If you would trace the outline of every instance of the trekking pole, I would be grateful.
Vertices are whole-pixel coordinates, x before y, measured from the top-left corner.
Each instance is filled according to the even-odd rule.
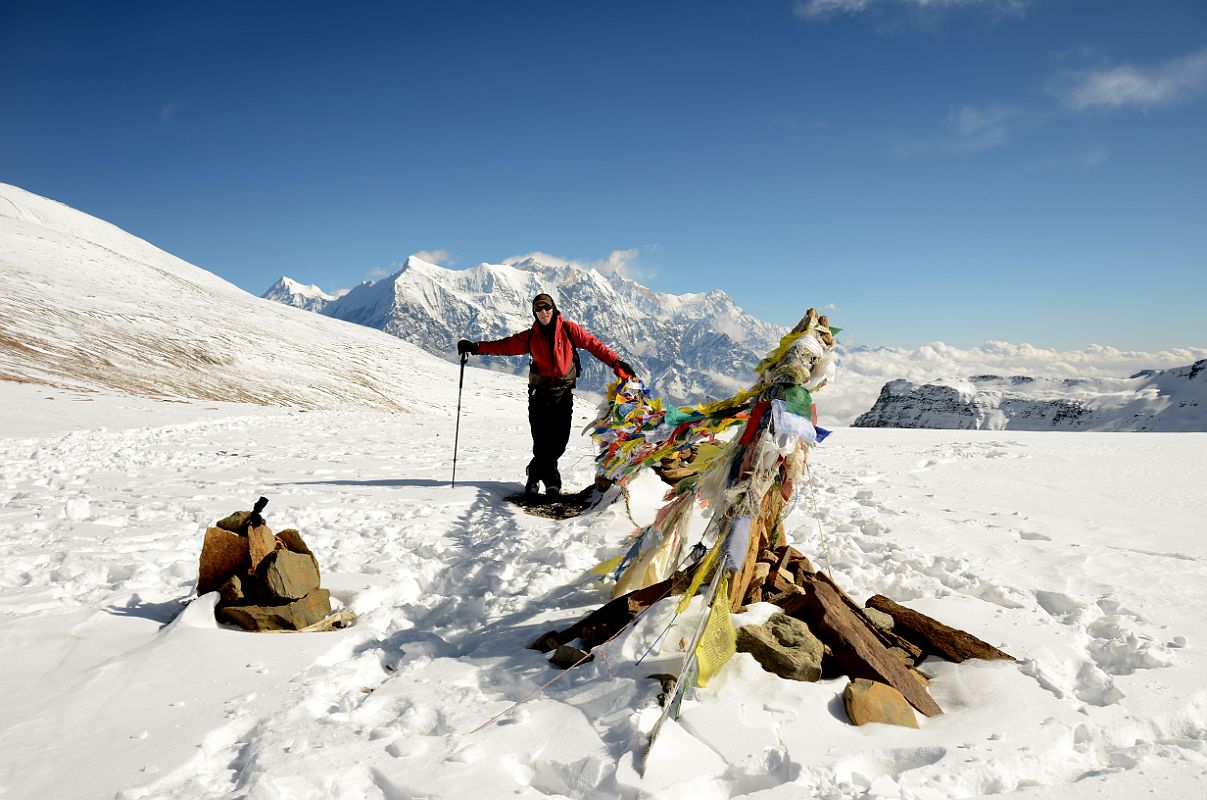
[[[464,377],[464,371],[468,358],[468,353],[464,352],[460,354],[460,375],[458,389],[458,396],[456,418],[456,424],[454,446],[452,479],[450,483],[450,488],[455,487],[455,480],[457,453],[459,438],[459,417],[460,413],[462,389]]]

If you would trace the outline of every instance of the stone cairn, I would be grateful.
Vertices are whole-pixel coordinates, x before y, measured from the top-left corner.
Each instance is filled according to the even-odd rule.
[[[218,620],[251,631],[300,631],[327,630],[344,627],[351,622],[351,612],[333,614],[328,590],[320,588],[320,573],[317,560],[296,529],[285,529],[274,534],[260,515],[268,501],[261,496],[252,511],[238,511],[220,520],[206,530],[199,562],[198,596],[216,590],[221,595],[215,611]]]
[[[816,571],[806,556],[787,544],[782,521],[795,487],[789,464],[781,457],[772,480],[759,493],[744,560],[730,566],[729,597],[717,599],[739,613],[750,603],[767,602],[780,607],[765,624],[745,626],[737,631],[736,651],[750,653],[763,668],[786,679],[809,681],[846,675],[851,679],[843,693],[848,716],[853,723],[880,722],[917,727],[912,708],[929,717],[942,712],[928,691],[928,680],[916,667],[931,654],[957,663],[972,658],[1013,660],[1010,655],[971,635],[876,594],[862,609],[827,574]],[[687,592],[695,571],[710,560],[705,557],[664,580],[619,596],[567,629],[545,633],[529,646],[543,652],[553,651],[552,664],[565,668],[589,659],[589,651],[613,637],[645,609],[666,597]],[[786,384],[801,384],[790,348],[780,360],[767,366],[763,399],[779,396]],[[664,481],[672,485],[694,473],[691,451],[686,450],[664,460],[657,470]],[[818,330],[826,346],[834,345],[827,319],[811,308],[794,331]],[[752,453],[745,453],[736,463],[750,464]],[[716,459],[708,468],[730,469]],[[765,428],[769,414],[764,414],[757,424]],[[799,449],[799,457],[807,458],[807,449]]]
[[[788,680],[813,681],[846,675],[850,678],[842,697],[852,723],[878,722],[918,727],[910,706],[929,717],[942,712],[927,690],[928,679],[916,666],[929,655],[958,663],[973,658],[1014,660],[1011,656],[976,637],[876,594],[861,608],[823,572],[816,571],[806,557],[790,545],[767,549],[765,541],[754,560],[749,581],[742,591],[739,611],[748,603],[769,602],[781,607],[765,624],[743,626],[737,630],[737,652],[749,652],[764,669]],[[538,651],[556,651],[552,663],[565,669],[627,626],[638,614],[665,597],[684,593],[696,569],[692,565],[663,581],[616,598],[567,629],[545,633],[530,646]],[[658,680],[674,676],[650,675]]]

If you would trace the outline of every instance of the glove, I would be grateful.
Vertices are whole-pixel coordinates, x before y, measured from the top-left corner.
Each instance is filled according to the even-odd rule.
[[[462,339],[458,342],[457,349],[458,353],[463,355],[467,353],[475,355],[478,355],[478,343],[466,339]]]
[[[635,377],[635,371],[629,363],[623,360],[618,360],[614,367],[614,371],[617,376],[624,378],[630,378]]]

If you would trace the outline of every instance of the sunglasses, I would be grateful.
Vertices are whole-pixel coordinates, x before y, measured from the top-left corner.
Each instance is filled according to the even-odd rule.
[[[534,305],[534,311],[540,312],[552,310],[552,306],[545,303]]]

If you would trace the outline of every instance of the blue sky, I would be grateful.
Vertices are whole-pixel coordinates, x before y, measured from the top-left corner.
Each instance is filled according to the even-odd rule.
[[[392,271],[416,251],[459,267],[534,253],[618,268],[662,292],[725,290],[755,315],[790,325],[808,305],[828,307],[850,343],[911,346],[937,340],[964,347],[996,339],[1070,349],[1094,343],[1136,350],[1207,344],[1207,4],[1199,0],[768,0],[703,3],[69,3],[0,1],[0,179],[100,216],[258,295],[281,274],[332,289]]]

